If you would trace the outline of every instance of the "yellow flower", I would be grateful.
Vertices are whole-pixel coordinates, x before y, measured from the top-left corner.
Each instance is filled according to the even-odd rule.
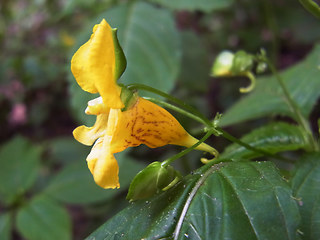
[[[71,70],[81,88],[86,91],[92,93],[99,93],[102,97],[104,103],[107,106],[114,108],[123,108],[124,106],[120,98],[121,88],[116,83],[117,78],[115,77],[116,73],[116,60],[115,45],[112,30],[108,23],[103,19],[100,24],[95,25],[90,40],[80,47],[71,60]]]
[[[123,111],[124,105],[121,99],[121,87],[117,85],[116,81],[119,74],[115,73],[117,67],[117,62],[116,45],[112,36],[112,30],[104,19],[102,22],[94,27],[92,35],[89,41],[82,46],[75,54],[72,59],[71,66],[72,71],[78,83],[82,89],[91,93],[99,92],[101,96],[88,102],[88,106],[85,112],[97,116],[95,124],[91,127],[81,126],[75,129],[73,133],[76,140],[83,144],[88,145],[94,144],[90,153],[87,158],[87,163],[96,183],[103,188],[120,188],[118,175],[119,169],[114,154],[120,152],[129,147],[133,147],[144,144],[152,148],[163,146],[169,144],[179,145],[188,147],[194,145],[198,140],[189,135],[174,117],[164,109],[153,103],[135,95],[135,101]],[[213,151],[211,147],[203,143],[197,149],[210,152]]]

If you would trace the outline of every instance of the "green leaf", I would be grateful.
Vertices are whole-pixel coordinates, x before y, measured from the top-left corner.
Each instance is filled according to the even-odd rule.
[[[290,151],[308,147],[307,146],[303,131],[300,127],[286,123],[282,122],[276,122],[278,123],[273,123],[254,130],[240,139],[244,142],[254,147],[266,151],[270,153],[275,153],[283,151]],[[232,144],[227,147],[220,157],[223,158],[235,160],[246,159],[246,160],[255,158],[263,155],[247,149],[244,147],[237,144]]]
[[[11,238],[12,221],[12,217],[10,213],[0,214],[0,235],[2,240],[10,240]]]
[[[186,31],[181,34],[183,52],[182,59],[182,64],[180,74],[178,78],[179,82],[181,88],[187,88],[193,91],[198,90],[196,91],[207,92],[207,86],[209,81],[209,77],[208,72],[210,71],[210,67],[208,57],[208,52],[204,44],[198,36],[194,32],[190,31]]]
[[[320,239],[320,176],[320,153],[310,154],[306,155],[300,160],[295,174],[291,182],[292,183],[293,193],[294,197],[298,200],[302,220],[300,228],[299,228],[302,233],[302,239],[313,240]]]
[[[17,216],[17,228],[24,238],[28,240],[66,240],[71,239],[71,220],[66,210],[54,201],[49,198],[43,196],[39,196],[35,198],[18,211]]]
[[[274,77],[262,77],[257,80],[257,86],[253,92],[245,96],[232,106],[223,116],[220,123],[222,127],[242,122],[247,120],[254,119],[270,115],[284,115],[293,117],[293,115],[285,100],[282,90]],[[302,113],[307,118],[320,95],[320,84],[319,77],[320,71],[319,67],[320,63],[320,45],[316,45],[316,46],[306,59],[300,63],[282,72],[281,76],[284,80],[285,85],[286,85],[291,96],[300,108]]]
[[[190,0],[149,0],[152,2],[160,4],[166,7],[168,7],[177,10],[189,10],[193,11],[196,10],[200,10],[206,12],[210,12],[216,10],[218,10],[229,7],[233,2],[233,0],[196,0],[198,1]]]
[[[72,204],[89,204],[109,199],[120,193],[119,189],[103,189],[96,185],[85,161],[86,155],[83,155],[80,161],[69,165],[60,171],[53,179],[45,191],[47,194],[62,202]],[[116,155],[119,165],[120,170],[119,175],[121,189],[126,189],[134,177],[144,166],[143,164],[132,159],[124,152]]]
[[[271,162],[232,162],[212,166],[206,165],[196,172],[186,177],[178,184],[164,193],[154,197],[148,201],[139,201],[135,202],[103,225],[91,235],[87,239],[114,239],[118,237],[136,239],[172,239],[231,239],[235,240],[268,239],[295,239],[300,218],[297,205],[292,196],[290,187],[282,178]]]
[[[76,81],[70,73],[69,78],[70,83],[69,87],[69,91],[71,96],[71,101],[70,103],[71,107],[71,111],[73,115],[79,122],[88,126],[92,126],[95,122],[96,116],[92,115],[89,115],[85,114],[85,110],[87,106],[88,101],[89,101],[99,96],[97,95],[99,94],[91,94],[82,90],[79,85],[77,85]]]
[[[316,17],[320,19],[320,8],[319,6],[315,1],[311,0],[299,0],[300,2],[304,7],[306,9]]]
[[[63,137],[55,138],[51,140],[48,142],[49,148],[49,153],[54,162],[61,162],[65,163],[76,162],[82,161],[87,154],[89,153],[90,149],[90,147],[84,145],[78,142],[72,137],[71,136],[69,137]]]
[[[290,3],[292,4],[286,6],[286,8],[280,7],[276,9],[276,16],[279,29],[289,29],[291,35],[293,39],[303,44],[310,44],[312,45],[319,40],[320,34],[317,30],[319,26],[319,20],[315,18],[301,7],[300,3],[298,1],[294,1]],[[308,24],[308,28],[304,27]]]
[[[121,5],[111,9],[99,17],[99,19],[104,17],[113,28],[118,28],[118,35],[120,44],[123,49],[127,59],[127,68],[122,77],[122,83],[126,84],[135,83],[146,84],[163,91],[168,92],[172,89],[179,72],[181,61],[181,50],[179,34],[175,26],[174,18],[172,13],[165,9],[159,9],[150,4],[142,2],[137,2],[127,5]]]
[[[2,147],[0,151],[0,166],[1,164],[0,173],[0,197],[4,202],[6,204],[11,204],[18,197],[25,193],[34,183],[36,179],[38,173],[41,150],[39,147],[34,145],[27,140],[21,137],[15,137],[4,145]]]

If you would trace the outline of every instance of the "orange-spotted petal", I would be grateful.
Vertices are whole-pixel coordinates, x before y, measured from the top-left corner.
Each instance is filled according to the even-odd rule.
[[[105,105],[111,108],[123,108],[124,106],[120,98],[121,88],[117,85],[115,75],[116,60],[115,57],[115,48],[112,34],[112,30],[108,23],[103,19],[100,24],[95,25],[93,29],[93,33],[90,38],[89,41],[82,45],[74,55],[71,61],[71,70],[76,80],[82,89],[91,93],[95,93],[99,92]]]
[[[128,147],[137,146],[141,144],[144,144],[152,148],[159,147],[169,144],[171,144],[189,147],[195,144],[198,140],[192,137],[170,113],[161,107],[149,101],[142,98],[139,98],[135,105],[128,110],[123,112],[119,110],[117,113],[117,122],[112,129],[112,133],[108,133],[108,135],[113,135],[111,143],[112,151],[114,153],[122,151]],[[209,146],[203,143],[196,149],[211,152],[212,148]],[[111,110],[110,112],[109,122],[111,117]]]
[[[100,187],[105,188],[118,188],[120,187],[118,175],[119,169],[117,162],[113,154],[110,150],[110,143],[111,139],[107,136],[98,139],[94,145],[90,153],[87,158],[88,167],[93,175],[95,181]]]

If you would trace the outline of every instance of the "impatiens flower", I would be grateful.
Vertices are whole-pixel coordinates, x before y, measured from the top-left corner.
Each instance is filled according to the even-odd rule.
[[[254,74],[252,72],[254,65],[255,57],[241,50],[234,53],[228,51],[224,51],[219,54],[215,60],[211,70],[211,75],[215,77],[241,76],[245,76],[249,78],[250,82],[250,86],[243,88],[238,89],[242,93],[247,93],[253,90],[256,82]],[[257,72],[263,72],[267,66],[262,62],[257,65]]]
[[[153,103],[140,97],[135,93],[126,107],[122,98],[126,89],[119,86],[116,81],[120,76],[124,69],[119,59],[122,55],[122,51],[118,44],[115,34],[106,21],[102,19],[102,22],[94,27],[92,36],[88,42],[81,46],[72,58],[71,67],[72,72],[81,88],[91,93],[98,93],[102,96],[88,102],[88,106],[85,112],[97,116],[95,124],[91,127],[81,126],[75,129],[73,133],[76,140],[85,145],[93,145],[92,149],[87,158],[87,163],[96,183],[103,188],[120,188],[118,175],[119,169],[114,154],[122,151],[129,147],[133,147],[143,144],[153,148],[171,144],[190,147],[195,144],[198,140],[189,135],[174,117],[164,109]],[[196,148],[205,151],[211,152],[213,148],[203,143]]]

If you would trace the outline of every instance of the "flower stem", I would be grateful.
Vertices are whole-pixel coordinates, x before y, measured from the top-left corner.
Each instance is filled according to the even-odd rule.
[[[152,87],[141,84],[131,84],[127,86],[129,90],[130,89],[136,89],[145,90],[151,92],[168,99],[169,100],[179,105],[188,111],[188,112],[193,114],[194,115],[199,117],[206,122],[206,125],[211,123],[207,118],[196,109],[195,108],[176,98],[166,93]]]
[[[183,109],[171,104],[164,101],[159,100],[154,98],[149,97],[145,97],[143,98],[152,102],[163,106],[173,110],[199,122],[205,125],[207,125],[207,121],[206,121],[202,118],[187,111]]]
[[[281,88],[287,101],[287,103],[295,116],[295,118],[298,123],[304,130],[310,145],[314,150],[319,150],[312,133],[311,129],[307,120],[302,114],[300,110],[300,109],[296,103],[292,98],[282,78],[275,67],[268,58],[264,59],[270,68],[271,72],[273,73]]]
[[[250,92],[254,89],[256,84],[256,80],[255,77],[251,71],[246,71],[244,74],[244,76],[248,77],[250,81],[250,85],[246,87],[243,87],[239,89],[241,93],[246,93]]]
[[[162,166],[165,167],[169,165],[174,161],[180,158],[185,155],[191,151],[196,148],[207,139],[213,134],[214,130],[213,129],[209,131],[199,140],[199,141],[190,147],[186,149],[185,149],[179,153],[169,158],[162,163]]]

